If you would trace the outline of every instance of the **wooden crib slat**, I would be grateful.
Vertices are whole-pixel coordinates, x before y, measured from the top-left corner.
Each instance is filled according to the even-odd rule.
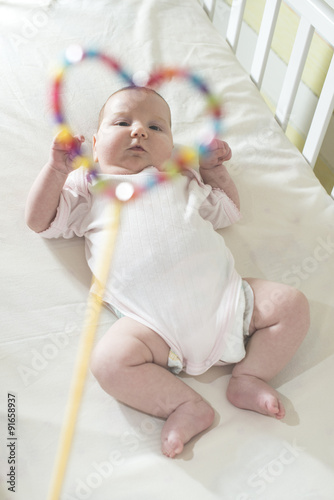
[[[203,6],[204,10],[208,16],[211,21],[212,21],[214,16],[216,4],[216,0],[203,0]]]
[[[243,17],[245,7],[246,3],[246,0],[234,0],[232,4],[231,9],[227,30],[226,39],[229,44],[234,52],[236,52],[240,34]]]
[[[279,98],[276,111],[276,119],[284,131],[286,129],[289,119],[300,81],[314,32],[314,28],[306,19],[302,18],[300,21],[296,37],[284,81]]]
[[[270,49],[278,15],[281,3],[281,0],[271,0],[269,3],[267,0],[265,7],[262,20],[253,60],[250,74],[251,78],[258,88],[261,88],[264,73]]]
[[[311,166],[313,168],[317,159],[328,125],[334,110],[334,54],[333,56],[330,65],[321,93],[313,118],[303,150],[303,155]]]

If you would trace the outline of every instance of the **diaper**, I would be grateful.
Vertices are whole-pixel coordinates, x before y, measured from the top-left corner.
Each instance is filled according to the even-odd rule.
[[[219,361],[214,366],[220,366],[239,362],[244,358],[246,353],[245,346],[247,342],[247,337],[249,337],[249,328],[252,316],[254,305],[254,297],[252,289],[248,282],[242,279],[240,294],[235,317],[235,322],[232,330],[230,331],[225,340],[225,348]],[[179,374],[183,369],[182,363],[179,357],[170,349],[168,359],[168,368],[172,373]],[[119,319],[125,315],[109,304],[107,305]]]
[[[225,347],[220,359],[214,366],[220,366],[239,362],[245,357],[246,353],[245,347],[249,333],[249,329],[254,307],[254,297],[252,289],[248,282],[242,279],[240,294],[236,312],[235,321],[232,329],[225,340]],[[179,357],[170,349],[168,360],[168,367],[170,371],[178,375],[183,369],[182,363]]]
[[[113,306],[108,303],[105,303],[105,304],[112,312],[115,316],[119,319],[125,316],[124,314],[120,312],[117,308]]]

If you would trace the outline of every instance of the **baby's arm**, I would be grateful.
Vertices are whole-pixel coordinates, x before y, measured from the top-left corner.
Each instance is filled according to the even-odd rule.
[[[229,161],[232,155],[231,150],[226,141],[221,141],[215,138],[210,144],[210,149],[207,153],[200,155],[199,160],[200,167],[199,170],[201,176],[205,184],[209,184],[214,188],[218,188],[224,191],[228,197],[232,200],[238,209],[240,209],[240,202],[237,189],[226,168],[223,164],[224,161]]]
[[[72,158],[73,144],[78,148],[84,140],[84,136],[74,136],[72,144],[64,145],[59,139],[59,134],[53,141],[49,160],[43,168],[36,179],[29,193],[26,206],[25,215],[27,225],[35,232],[42,232],[48,228],[56,215],[59,202],[60,195],[68,175],[72,170]]]

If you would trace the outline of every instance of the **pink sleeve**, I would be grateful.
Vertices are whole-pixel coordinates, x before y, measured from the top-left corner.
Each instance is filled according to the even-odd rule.
[[[91,195],[88,189],[88,184],[85,171],[81,168],[72,172],[68,177],[61,194],[56,216],[49,228],[39,234],[43,237],[48,239],[61,237],[70,238],[74,236],[83,236],[86,230],[88,217],[90,212],[91,200]]]
[[[232,200],[228,197],[224,191],[218,188],[213,188],[207,184],[204,183],[197,171],[192,170],[193,178],[200,187],[205,189],[208,193],[201,205],[199,209],[200,215],[205,219],[210,221],[213,225],[214,229],[220,229],[226,227],[238,221],[241,217],[240,212]]]

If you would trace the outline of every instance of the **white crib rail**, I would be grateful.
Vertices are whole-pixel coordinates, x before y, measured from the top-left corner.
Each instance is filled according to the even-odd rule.
[[[203,7],[205,11],[210,19],[211,21],[213,18],[216,6],[216,0],[204,0],[203,5]]]
[[[267,62],[278,15],[281,3],[281,0],[271,0],[266,2],[258,38],[252,64],[250,76],[259,89],[261,87],[263,78]]]
[[[231,11],[226,35],[226,39],[230,45],[233,51],[236,52],[237,47],[239,39],[243,17],[245,7],[246,3],[246,0],[240,0],[238,1],[234,1],[231,7]]]
[[[278,101],[275,116],[284,131],[286,129],[301,78],[313,35],[315,31],[334,48],[334,11],[322,0],[285,0],[286,4],[299,15],[300,21],[289,63]],[[306,139],[303,151],[303,155],[310,165],[314,167],[330,120],[334,109],[334,56],[333,56]],[[263,77],[265,71],[274,31],[282,0],[267,0],[265,6],[250,73],[252,79],[259,89],[261,88]],[[236,52],[242,23],[246,0],[233,0],[226,37],[233,51]],[[214,12],[210,9],[211,20]],[[210,1],[204,0],[205,5]]]
[[[276,119],[283,129],[286,130],[293,105],[297,92],[306,60],[314,32],[314,27],[305,18],[301,18],[295,41],[290,58],[286,74],[281,91],[276,111]]]
[[[320,36],[326,40],[334,48],[334,12],[326,3],[321,0],[284,0],[301,18],[292,52],[277,107],[276,114],[276,118],[285,131],[287,125],[302,73],[314,31],[318,32]],[[314,167],[331,117],[334,109],[334,59],[333,56],[318,102],[305,143],[303,150],[303,155],[311,166]]]
[[[332,58],[330,65],[314,115],[303,150],[303,155],[311,166],[314,167],[316,161],[325,135],[334,109],[334,55]]]

